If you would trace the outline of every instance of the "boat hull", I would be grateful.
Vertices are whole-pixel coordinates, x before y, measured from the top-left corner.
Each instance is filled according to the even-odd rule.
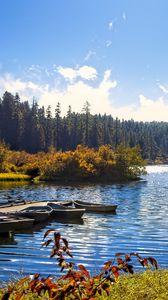
[[[83,215],[85,211],[85,209],[81,209],[73,208],[75,209],[71,208],[73,209],[53,209],[52,216],[55,216],[67,218],[81,218]]]
[[[10,217],[0,218],[0,233],[5,233],[11,231],[15,231],[17,230],[31,228],[34,222],[34,219],[26,218],[20,218]]]
[[[92,204],[88,202],[78,201],[74,201],[74,204],[76,208],[83,208],[87,210],[85,211],[96,212],[105,212],[107,213],[114,212],[112,213],[116,212],[117,205],[108,205],[96,204]]]
[[[43,222],[49,219],[50,215],[50,213],[46,211],[47,212],[43,211],[32,211],[28,210],[30,211],[21,211],[19,212],[19,216],[23,216],[25,217],[34,219],[35,222]]]

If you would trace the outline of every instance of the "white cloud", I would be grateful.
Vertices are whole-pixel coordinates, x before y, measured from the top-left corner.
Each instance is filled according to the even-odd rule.
[[[161,97],[155,100],[151,99],[148,98],[143,95],[139,95],[140,107],[140,112],[138,112],[139,116],[139,118],[146,120],[153,121],[153,120],[162,121],[167,121],[168,111],[168,105],[165,100]]]
[[[91,105],[91,112],[94,114],[102,113],[103,114],[109,112],[111,106],[109,98],[109,94],[111,90],[117,86],[117,82],[110,79],[111,72],[108,69],[104,74],[102,81],[95,87],[81,80],[81,79],[74,82],[69,83],[66,88],[63,92],[59,90],[52,89],[51,91],[45,91],[42,95],[40,99],[40,105],[46,105],[46,103],[50,104],[53,107],[55,107],[58,100],[61,104],[63,114],[65,114],[69,105],[72,105],[72,110],[76,112],[80,112],[85,102],[88,101]],[[86,78],[85,72],[87,74],[87,69],[83,68],[80,72],[82,74],[82,78]]]
[[[80,68],[79,68],[78,72],[78,76],[79,76],[84,79],[91,80],[98,78],[97,77],[97,72],[95,68],[88,66],[84,66]]]
[[[60,65],[57,69],[58,73],[64,77],[66,79],[70,81],[73,81],[77,76],[77,70],[75,70],[71,68],[67,67],[68,68],[64,68],[61,66]]]
[[[6,90],[14,94],[18,92],[20,96],[21,100],[31,100],[34,96],[38,101],[40,108],[43,104],[45,108],[50,104],[54,112],[58,100],[61,104],[62,115],[65,115],[68,109],[68,106],[71,105],[74,112],[81,112],[83,105],[87,100],[91,105],[91,113],[96,114],[110,114],[114,117],[127,120],[132,119],[139,121],[167,121],[168,117],[168,104],[163,96],[156,99],[150,99],[141,94],[138,101],[133,104],[119,106],[119,103],[116,103],[112,97],[112,90],[117,87],[117,81],[111,79],[111,70],[107,70],[105,71],[101,80],[99,75],[99,80],[95,81],[93,86],[90,81],[84,80],[94,78],[98,75],[96,69],[89,69],[92,67],[84,66],[74,70],[79,74],[71,77],[77,79],[74,81],[67,81],[66,86],[62,87],[41,84],[37,84],[32,81],[25,81],[19,78],[15,78],[10,74],[6,74],[0,78],[0,92],[4,93]],[[168,90],[165,86],[160,85],[161,90],[167,94]],[[64,68],[60,70],[65,72],[67,74]],[[66,78],[65,73],[63,78]],[[73,71],[74,69],[69,68]]]
[[[21,92],[27,90],[35,91],[39,91],[41,92],[42,90],[40,86],[30,81],[23,81],[20,79],[15,79],[11,74],[7,73],[2,77],[0,79],[0,89],[3,91],[10,91],[12,93],[17,93],[19,91]]]
[[[58,101],[61,103],[62,111],[63,115],[66,114],[69,104],[72,106],[73,111],[77,112],[81,112],[83,105],[87,100],[91,105],[91,109],[92,113],[107,113],[110,111],[111,107],[109,96],[111,89],[116,88],[117,82],[111,79],[111,71],[109,70],[105,71],[102,80],[93,87],[90,83],[90,81],[85,81],[86,78],[88,80],[97,78],[97,71],[93,68],[88,66],[84,66],[75,70],[78,73],[73,76],[73,71],[72,74],[67,72],[67,68],[60,68],[61,72],[65,77],[70,74],[72,79],[76,77],[76,81],[68,81],[66,86],[63,91],[61,86],[61,89],[56,86],[42,85],[36,84],[31,81],[24,81],[18,78],[14,78],[12,75],[8,74],[0,78],[0,90],[2,94],[6,90],[14,94],[17,92],[19,93],[21,100],[31,100],[34,95],[37,100],[40,106],[44,105],[46,107],[50,104],[54,112],[54,110]],[[74,70],[70,68],[71,72]]]
[[[0,77],[0,92],[3,93],[6,91],[7,91],[15,95],[17,93],[19,93],[20,98],[23,100],[29,100],[31,101],[34,96],[36,97],[40,97],[41,94],[48,89],[48,85],[45,85],[41,86],[31,81],[24,81],[19,78],[14,78],[11,74],[7,73],[2,77]]]
[[[117,108],[114,108],[110,111],[116,116],[120,118],[124,118],[126,120],[133,119],[139,121],[150,121],[148,122],[155,121],[163,121],[167,122],[168,110],[168,105],[165,100],[161,97],[155,100],[151,99],[148,98],[141,94],[140,96],[139,94],[139,104],[137,105],[134,104]]]
[[[73,82],[77,77],[81,77],[82,79],[91,80],[96,79],[97,75],[97,72],[95,68],[85,65],[77,69],[69,68],[70,67],[65,67],[65,68],[61,66],[57,67],[57,69],[58,73],[64,77],[65,79],[71,81],[69,82]]]

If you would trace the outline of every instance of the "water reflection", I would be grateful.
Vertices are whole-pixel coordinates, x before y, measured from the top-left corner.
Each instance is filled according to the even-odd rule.
[[[17,242],[14,237],[14,234],[12,233],[8,234],[10,235],[4,236],[0,235],[0,247],[4,245],[16,245],[17,243]]]

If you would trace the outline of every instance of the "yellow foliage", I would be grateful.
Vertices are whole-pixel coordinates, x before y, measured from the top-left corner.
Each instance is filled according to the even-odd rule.
[[[112,180],[126,179],[132,177],[136,178],[138,176],[143,173],[144,167],[144,162],[140,155],[140,150],[138,147],[130,148],[125,148],[121,146],[114,152],[110,145],[101,145],[98,150],[93,149],[82,145],[78,145],[76,150],[63,152],[61,151],[57,151],[52,147],[49,152],[45,153],[42,152],[34,154],[29,154],[24,151],[8,151],[8,159],[3,162],[3,166],[6,166],[6,170],[24,173],[33,176],[40,176],[41,179],[52,180],[61,179],[65,178],[70,179],[79,180],[83,178],[89,179]]]

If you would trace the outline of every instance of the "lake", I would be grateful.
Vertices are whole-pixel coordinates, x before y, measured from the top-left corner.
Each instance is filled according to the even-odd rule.
[[[116,214],[105,214],[85,213],[82,221],[76,224],[62,223],[56,220],[52,222],[34,226],[33,230],[29,230],[22,232],[17,232],[9,238],[4,238],[0,237],[0,281],[15,278],[20,276],[39,272],[42,276],[53,275],[59,276],[60,272],[55,259],[49,257],[51,251],[50,247],[45,248],[41,246],[43,236],[47,229],[52,228],[56,228],[69,242],[70,248],[72,246],[73,262],[77,264],[82,264],[88,268],[93,275],[99,272],[105,261],[114,259],[115,252],[137,252],[144,257],[153,256],[162,268],[168,267],[168,165],[161,166],[147,166],[148,175],[144,176],[141,181],[121,184],[92,184],[88,185],[80,184],[76,185],[36,184],[24,184],[8,183],[0,184],[0,203],[3,203],[11,199],[16,200],[20,199],[31,200],[69,200],[78,199],[89,200],[100,203],[117,204],[118,206]]]

